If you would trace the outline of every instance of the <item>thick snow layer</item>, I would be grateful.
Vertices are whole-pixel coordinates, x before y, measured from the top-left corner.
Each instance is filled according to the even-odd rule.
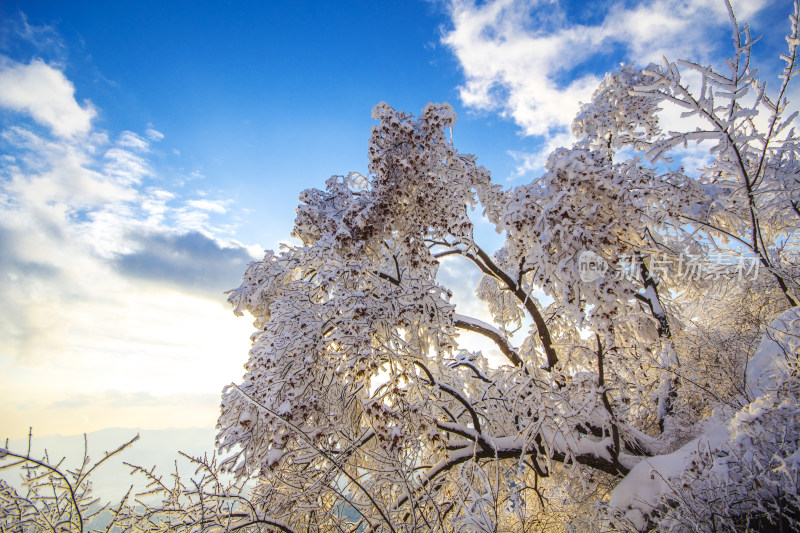
[[[800,351],[800,339],[796,334],[800,330],[800,307],[796,307],[784,313],[770,324],[756,352],[748,363],[747,374],[747,384],[751,395],[754,399],[764,395],[768,390],[774,390],[780,374],[788,372],[786,354],[797,355]]]
[[[505,335],[498,329],[494,326],[488,323],[478,319],[468,316],[455,313],[453,316],[454,321],[460,321],[473,326],[477,328],[486,330],[491,332],[501,338]]]
[[[761,408],[759,398],[776,389],[783,373],[788,372],[788,355],[800,355],[800,306],[784,313],[770,324],[748,366],[747,381],[751,394],[757,399],[730,417],[724,417],[717,413],[700,424],[699,436],[672,453],[644,459],[634,466],[629,473],[617,486],[612,493],[609,503],[611,508],[619,510],[636,528],[643,529],[646,525],[646,518],[658,504],[661,497],[670,491],[669,480],[680,476],[691,462],[693,453],[703,450],[728,450],[731,437],[731,424],[738,414],[744,415]]]
[[[612,508],[623,510],[625,516],[636,528],[643,529],[647,523],[645,517],[651,513],[663,495],[669,491],[668,480],[681,474],[690,464],[692,453],[704,448],[718,448],[724,445],[730,437],[727,427],[728,420],[721,420],[711,417],[703,423],[702,436],[690,441],[674,452],[645,459],[639,462],[617,486],[612,493],[609,503]]]

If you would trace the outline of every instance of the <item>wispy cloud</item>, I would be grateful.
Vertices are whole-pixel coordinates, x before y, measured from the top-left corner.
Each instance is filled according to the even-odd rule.
[[[662,56],[706,60],[718,51],[717,39],[728,26],[729,18],[724,4],[717,0],[666,0],[604,3],[595,1],[586,12],[566,12],[558,0],[500,0],[479,4],[466,0],[454,0],[450,5],[451,26],[442,39],[460,63],[466,81],[460,88],[461,101],[469,108],[499,112],[519,125],[524,134],[552,139],[565,134],[582,101],[588,101],[609,65],[610,57],[642,64],[660,60]],[[733,4],[742,21],[752,17],[766,5],[766,0],[740,0]],[[518,170],[522,173],[542,164],[545,153],[518,155],[523,161]]]
[[[223,214],[227,213],[227,202],[218,200],[216,201],[201,199],[203,200],[191,200],[187,202],[187,206],[202,211]]]

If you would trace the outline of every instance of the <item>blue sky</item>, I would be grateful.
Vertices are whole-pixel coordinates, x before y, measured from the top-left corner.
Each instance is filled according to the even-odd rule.
[[[236,285],[246,263],[289,236],[299,191],[320,186],[329,175],[365,170],[371,108],[380,101],[416,113],[429,101],[449,101],[460,115],[454,133],[457,149],[475,153],[499,183],[510,186],[535,178],[551,148],[569,143],[568,126],[580,100],[586,101],[606,71],[627,60],[645,64],[666,55],[719,63],[729,51],[729,27],[724,4],[718,0],[589,3],[527,0],[428,2],[109,2],[12,0],[0,4],[0,302],[0,436],[20,437],[32,424],[38,434],[76,433],[110,427],[213,426],[221,387],[240,377],[249,341],[250,321],[233,317],[221,292]],[[748,20],[763,38],[756,53],[772,59],[761,72],[773,84],[791,5],[788,1],[746,0],[733,3],[741,20]]]

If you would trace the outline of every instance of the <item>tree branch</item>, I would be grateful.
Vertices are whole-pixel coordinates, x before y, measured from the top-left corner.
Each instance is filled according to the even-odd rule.
[[[422,362],[415,360],[414,363],[422,369],[426,374],[431,385],[432,385],[447,393],[461,403],[469,413],[470,413],[475,430],[479,435],[481,432],[481,426],[480,421],[476,412],[470,403],[456,390],[448,386],[437,382],[431,373]]]
[[[536,327],[538,336],[542,344],[547,360],[546,370],[552,370],[558,362],[558,358],[555,351],[548,327],[541,313],[535,303],[525,291],[511,279],[509,275],[493,262],[491,258],[481,248],[476,245],[474,247],[477,252],[477,258],[468,252],[464,252],[464,256],[469,258],[483,270],[496,279],[503,282],[524,306],[533,320]]]

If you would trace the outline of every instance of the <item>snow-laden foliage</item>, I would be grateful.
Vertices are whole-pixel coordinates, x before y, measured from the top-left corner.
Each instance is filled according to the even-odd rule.
[[[224,389],[217,444],[228,455],[221,467],[241,479],[257,478],[257,513],[288,531],[484,531],[559,528],[603,508],[603,528],[703,529],[710,519],[720,528],[766,528],[775,521],[795,527],[798,515],[796,343],[783,340],[785,359],[756,355],[757,339],[774,331],[771,320],[798,303],[796,228],[800,219],[798,144],[785,96],[794,74],[798,41],[796,6],[778,88],[767,87],[751,63],[752,38],[731,14],[734,49],[723,69],[684,61],[624,67],[608,76],[575,119],[576,145],[551,153],[544,175],[510,190],[494,183],[473,155],[459,153],[451,139],[456,116],[448,104],[428,104],[417,117],[381,104],[374,109],[375,125],[368,145],[369,173],[330,177],[324,189],[302,192],[293,234],[297,241],[249,266],[240,287],[229,293],[236,313],[251,313],[256,329],[243,381]],[[444,260],[450,269],[477,269],[482,275],[469,310],[484,306],[482,317],[466,316],[438,272]],[[481,212],[506,241],[493,253],[476,242],[473,221]],[[679,165],[689,143],[706,148],[708,162],[698,170]],[[464,332],[485,336],[497,349],[485,354],[465,342]],[[669,132],[660,125],[664,113],[679,115],[685,129]],[[800,335],[798,321],[784,319],[783,337]],[[769,384],[753,381],[750,363]]]

